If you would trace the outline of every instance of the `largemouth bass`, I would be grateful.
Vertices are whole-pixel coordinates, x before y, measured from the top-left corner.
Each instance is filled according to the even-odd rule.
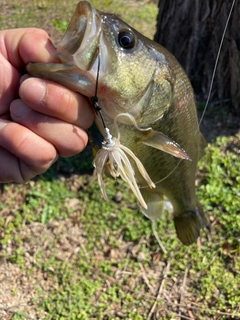
[[[173,205],[173,218],[178,237],[185,246],[195,242],[206,222],[204,215],[195,193],[195,178],[197,162],[203,152],[203,140],[199,129],[193,91],[190,83],[185,73],[172,54],[158,44],[145,37],[113,14],[104,13],[92,8],[88,2],[80,1],[77,6],[64,37],[57,47],[57,53],[60,63],[53,64],[37,63],[28,65],[28,71],[31,75],[55,81],[90,98],[95,97],[97,88],[97,99],[106,126],[114,137],[118,136],[121,143],[116,150],[129,150],[130,162],[146,206],[140,203],[143,213],[153,220],[159,218],[163,210],[163,196],[167,197]],[[103,127],[100,117],[96,114],[96,122],[101,132],[104,133]],[[142,165],[151,183],[146,184],[146,178],[139,171]],[[112,171],[118,170],[118,163],[112,159]],[[134,161],[133,156],[140,160]]]

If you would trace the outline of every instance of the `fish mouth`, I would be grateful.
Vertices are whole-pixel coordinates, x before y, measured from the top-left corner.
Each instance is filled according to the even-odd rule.
[[[89,70],[94,62],[98,52],[99,43],[99,39],[101,31],[101,27],[102,23],[100,14],[97,10],[93,9],[89,3],[85,1],[80,1],[77,6],[67,29],[61,41],[57,47],[57,56],[63,63],[73,61],[76,66],[82,70]]]

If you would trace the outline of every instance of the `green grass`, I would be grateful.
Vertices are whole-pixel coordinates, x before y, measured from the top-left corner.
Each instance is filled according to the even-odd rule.
[[[8,11],[0,13],[0,29],[27,27],[41,27],[47,31],[56,44],[60,41],[62,34],[65,30],[72,15],[78,1],[72,0],[65,1],[63,0],[50,0],[42,1],[32,0],[34,1],[22,0],[17,2],[4,0],[4,5],[6,1]],[[135,28],[149,37],[152,38],[154,34],[157,9],[156,5],[150,2],[146,3],[142,1],[110,0],[94,0],[89,1],[91,5],[101,11],[110,12],[116,14],[129,23]]]
[[[157,231],[168,252],[165,256],[160,251],[156,241],[152,235],[150,222],[138,212],[134,197],[128,195],[125,184],[121,181],[115,182],[109,179],[106,186],[109,198],[113,198],[117,191],[122,191],[123,199],[119,204],[113,201],[105,202],[99,198],[99,189],[96,181],[93,177],[81,176],[75,178],[73,185],[70,178],[48,180],[49,172],[25,186],[24,199],[17,209],[13,210],[11,223],[3,227],[5,235],[1,241],[5,249],[10,239],[14,249],[12,255],[5,254],[5,259],[17,265],[29,279],[40,272],[44,274],[47,292],[37,287],[33,288],[39,294],[33,299],[39,309],[46,312],[44,319],[119,319],[116,314],[121,314],[126,319],[146,319],[146,313],[154,302],[155,297],[141,277],[142,266],[154,293],[165,274],[166,278],[166,290],[171,298],[170,288],[181,287],[185,276],[187,294],[191,297],[189,303],[195,301],[197,308],[194,312],[200,319],[212,319],[218,312],[222,313],[221,319],[230,319],[225,313],[238,314],[240,302],[239,287],[240,282],[239,209],[236,199],[239,195],[239,163],[236,152],[232,145],[231,138],[221,137],[208,146],[205,157],[200,164],[198,195],[212,224],[211,234],[203,230],[201,248],[199,250],[196,244],[189,247],[183,247],[176,238],[171,216],[167,212],[158,223]],[[71,250],[62,248],[62,237],[71,237],[75,224],[78,231],[77,237],[78,251],[72,255],[71,259],[65,259],[65,251]],[[45,224],[45,233],[36,239],[21,234],[21,225],[31,225],[35,222]],[[24,249],[26,242],[37,249],[34,253],[35,263],[28,271],[24,268],[26,258]],[[175,319],[176,312],[172,306],[172,311],[164,311],[164,319]],[[159,310],[167,308],[167,301],[162,297],[159,302]],[[68,205],[71,199],[78,199],[78,206],[70,209]],[[53,221],[58,222],[56,228],[60,231],[50,231]],[[10,197],[5,205],[14,206],[14,201]],[[21,190],[23,186],[14,186],[15,191]],[[166,275],[166,264],[170,264],[170,269]],[[5,186],[6,193],[12,187]],[[69,227],[68,231],[58,226]],[[46,240],[50,242],[44,247]]]
[[[20,270],[21,276],[31,283],[30,290],[35,294],[27,303],[34,304],[36,318],[49,320],[101,319],[146,319],[155,303],[154,315],[156,319],[179,319],[179,314],[189,318],[191,312],[195,319],[228,319],[240,317],[240,229],[239,208],[240,188],[239,133],[233,137],[219,137],[207,147],[205,156],[199,164],[197,193],[211,226],[211,233],[206,228],[202,233],[201,242],[185,248],[177,240],[171,214],[166,211],[157,223],[157,231],[168,253],[163,255],[152,233],[150,222],[139,212],[134,196],[130,195],[124,183],[106,178],[106,187],[110,202],[104,202],[100,197],[100,193],[96,178],[92,176],[91,153],[88,147],[81,155],[67,159],[61,159],[46,173],[23,186],[19,185],[5,185],[0,201],[0,228],[1,260],[14,266]],[[46,1],[19,2],[12,5],[6,13],[0,17],[0,27],[43,26],[55,40],[59,39],[69,20],[76,1]],[[144,4],[140,1],[127,2],[106,0],[91,2],[94,7],[119,14],[142,32],[151,30],[152,37],[155,24],[156,8],[152,3]],[[12,319],[25,319],[28,315],[28,308],[16,305],[13,310],[20,310]],[[20,292],[24,292],[20,282],[11,291],[12,300]],[[114,201],[117,192],[121,192],[121,202]]]

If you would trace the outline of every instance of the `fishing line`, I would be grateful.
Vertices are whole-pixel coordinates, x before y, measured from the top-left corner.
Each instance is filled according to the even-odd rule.
[[[153,234],[154,235],[156,240],[157,240],[158,244],[162,250],[165,255],[167,255],[167,251],[161,241],[159,237],[158,236],[155,226],[156,222],[153,220],[149,218],[149,219],[151,222],[151,223]]]
[[[211,80],[210,84],[209,93],[207,99],[206,104],[204,108],[203,113],[200,119],[199,124],[199,128],[201,124],[204,116],[205,116],[206,110],[208,106],[208,102],[209,103],[212,90],[214,79],[216,74],[216,70],[218,65],[219,60],[222,47],[225,36],[229,23],[232,13],[236,0],[233,0],[228,17],[225,25],[222,37],[220,43],[216,59],[215,63]]]
[[[167,179],[167,178],[173,174],[173,173],[178,167],[183,160],[184,159],[180,159],[176,165],[172,170],[170,173],[169,173],[163,178],[156,182],[153,183],[156,185]],[[145,186],[141,186],[140,189],[146,188],[148,187],[146,184]]]
[[[99,115],[103,124],[104,129],[106,129],[106,125],[104,119],[102,115],[101,108],[98,102],[97,92],[98,90],[99,75],[100,69],[100,55],[98,55],[98,59],[97,74],[96,79],[95,94],[91,99],[92,104],[97,115]]]
[[[100,54],[98,54],[98,62],[97,73],[96,82],[95,93],[95,97],[97,97],[98,84],[99,80],[100,66]]]
[[[100,69],[100,55],[98,55],[98,59],[97,74],[96,79],[95,94],[91,99],[92,104],[97,115],[99,115],[101,119],[103,125],[104,131],[104,141],[106,144],[106,146],[110,147],[110,148],[114,146],[115,144],[110,133],[110,131],[106,126],[101,110],[101,107],[98,102],[97,92],[98,90],[98,85]]]

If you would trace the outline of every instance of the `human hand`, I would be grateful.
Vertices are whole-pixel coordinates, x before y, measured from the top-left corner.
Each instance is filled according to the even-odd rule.
[[[85,148],[88,139],[85,130],[92,124],[94,116],[93,112],[86,98],[55,83],[36,78],[22,77],[26,72],[24,67],[30,62],[57,62],[54,57],[55,50],[49,39],[48,35],[42,29],[17,29],[0,31],[0,183],[7,182],[15,182],[22,183],[47,170],[59,155],[67,157],[77,154]]]

